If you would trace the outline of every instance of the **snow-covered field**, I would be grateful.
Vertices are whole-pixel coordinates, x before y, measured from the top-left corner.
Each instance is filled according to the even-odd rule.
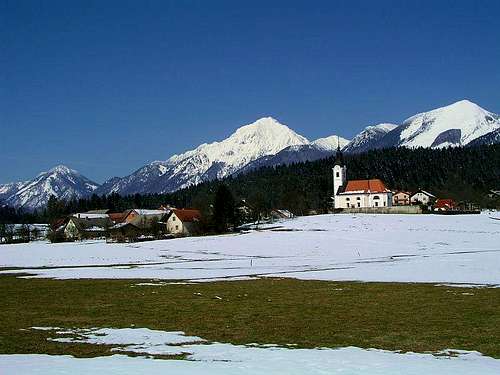
[[[187,360],[157,360],[140,357],[129,357],[118,354],[112,356],[86,359],[76,359],[70,356],[26,355],[0,355],[0,367],[3,374],[61,373],[82,374],[93,373],[119,374],[130,373],[165,374],[329,374],[335,373],[350,374],[476,374],[488,375],[500,373],[500,361],[484,356],[476,352],[456,351],[452,357],[450,352],[444,352],[440,357],[427,354],[407,353],[403,354],[389,351],[349,347],[337,349],[297,349],[272,346],[246,346],[207,342],[197,337],[185,337],[182,332],[165,332],[146,329],[104,329],[63,331],[54,329],[53,336],[76,333],[78,338],[54,337],[55,341],[113,345],[116,352],[131,351],[144,355],[151,354],[185,354]]]
[[[103,242],[88,242],[61,244],[34,243],[1,246],[0,267],[21,269],[1,272],[28,272],[36,277],[69,278],[128,278],[212,281],[220,279],[268,276],[289,277],[305,279],[455,283],[500,285],[500,221],[491,219],[487,214],[458,216],[420,215],[326,215],[303,217],[280,223],[273,228],[241,234],[189,238],[130,244],[107,244]]]

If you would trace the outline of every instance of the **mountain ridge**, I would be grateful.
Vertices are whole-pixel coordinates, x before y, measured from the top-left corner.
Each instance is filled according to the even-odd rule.
[[[264,117],[252,123],[239,127],[228,137],[220,141],[205,143],[183,153],[173,155],[165,161],[154,161],[123,177],[114,177],[99,185],[79,173],[63,165],[56,166],[47,172],[43,172],[31,180],[0,185],[0,200],[7,204],[28,209],[40,208],[47,202],[50,195],[63,199],[84,197],[94,193],[100,195],[115,193],[123,195],[170,192],[203,182],[245,172],[259,168],[315,160],[331,156],[339,145],[347,153],[359,153],[374,149],[392,147],[424,147],[435,148],[500,143],[500,116],[486,110],[467,100],[462,100],[451,104],[425,112],[418,113],[408,118],[399,125],[389,123],[367,126],[350,141],[336,135],[329,136],[310,141],[272,117]]]

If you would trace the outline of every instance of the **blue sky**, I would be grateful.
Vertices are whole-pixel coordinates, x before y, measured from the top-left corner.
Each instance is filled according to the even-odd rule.
[[[64,163],[100,183],[108,177],[125,175],[153,160],[162,160],[203,143],[225,138],[240,126],[269,114],[310,139],[335,134],[350,138],[367,125],[382,122],[400,122],[411,115],[467,98],[494,112],[500,112],[500,1],[193,1],[3,1],[0,6],[1,43],[0,66],[0,183],[31,178],[57,164]]]

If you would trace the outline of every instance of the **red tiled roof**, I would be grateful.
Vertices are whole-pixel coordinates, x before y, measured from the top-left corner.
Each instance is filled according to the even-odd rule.
[[[363,192],[361,193],[384,193],[389,191],[385,186],[383,182],[379,179],[369,179],[367,180],[352,180],[348,181],[347,185],[343,193]]]
[[[201,214],[199,210],[193,209],[172,209],[172,210],[179,219],[183,222],[188,222],[199,221],[201,217]]]
[[[119,223],[123,222],[128,213],[129,212],[126,212],[122,213],[113,213],[107,214],[114,223]]]
[[[455,202],[451,199],[438,199],[435,204],[434,207],[437,208],[452,208],[456,206]]]

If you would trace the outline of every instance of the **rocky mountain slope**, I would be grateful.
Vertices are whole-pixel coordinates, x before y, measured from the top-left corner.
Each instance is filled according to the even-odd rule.
[[[343,149],[344,152],[353,153],[359,153],[364,152],[376,147],[378,143],[386,134],[395,129],[398,125],[387,123],[383,123],[373,126],[369,126],[367,127],[353,138]]]
[[[225,177],[237,171],[249,163],[261,157],[275,154],[289,146],[308,144],[308,140],[271,117],[262,118],[251,124],[240,127],[229,137],[223,141],[200,145],[195,149],[179,155],[175,155],[165,161],[154,162],[141,168],[130,175],[106,184],[106,189],[100,188],[97,193],[106,194],[113,192],[124,194],[155,192],[159,193],[172,191],[208,180]]]
[[[32,180],[25,182],[3,185],[0,186],[1,200],[8,205],[22,208],[26,210],[33,210],[45,206],[51,195],[64,200],[85,197],[95,191],[98,185],[74,170],[60,164],[46,172],[42,172]]]
[[[292,146],[287,147],[276,154],[262,157],[248,164],[239,170],[236,174],[244,173],[264,167],[274,167],[280,165],[289,165],[294,163],[318,160],[332,156],[336,152],[337,147],[344,148],[349,142],[349,140],[334,135],[326,138],[321,138],[308,144]]]

